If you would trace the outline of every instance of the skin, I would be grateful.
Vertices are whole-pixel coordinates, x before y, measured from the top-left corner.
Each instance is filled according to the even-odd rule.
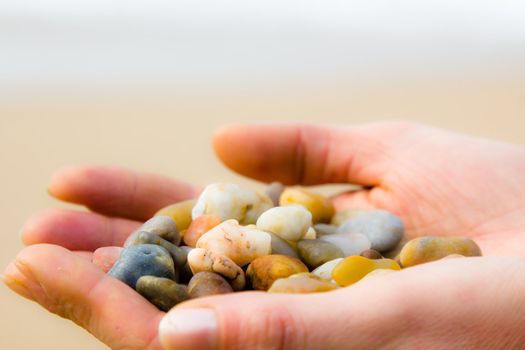
[[[383,123],[360,126],[330,127],[295,124],[232,125],[216,132],[213,145],[220,159],[233,170],[259,180],[308,185],[328,183],[349,183],[362,185],[364,189],[342,194],[333,198],[336,208],[380,208],[394,212],[404,220],[409,238],[424,235],[462,235],[472,237],[481,247],[484,257],[443,260],[368,279],[350,287],[331,292],[306,295],[271,294],[250,292],[208,297],[183,303],[171,310],[170,314],[193,308],[212,309],[218,322],[218,333],[212,337],[220,349],[400,349],[519,349],[525,340],[522,326],[525,319],[525,229],[525,149],[514,145],[461,135],[420,125],[401,123]],[[84,213],[52,209],[39,214],[27,221],[22,238],[27,246],[5,270],[4,282],[15,292],[40,304],[48,310],[79,324],[113,349],[179,349],[200,348],[209,342],[208,333],[159,333],[159,323],[165,315],[121,282],[107,276],[87,259],[89,252],[103,246],[121,245],[128,234],[163,205],[196,196],[199,191],[189,185],[152,174],[140,174],[119,167],[66,167],[55,174],[49,187],[50,194],[62,200],[86,205],[94,213]]]

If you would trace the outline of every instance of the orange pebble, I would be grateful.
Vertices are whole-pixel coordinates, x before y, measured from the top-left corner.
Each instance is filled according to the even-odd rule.
[[[219,216],[211,214],[206,214],[200,216],[193,220],[183,236],[183,240],[186,245],[191,247],[195,247],[197,242],[202,235],[222,222]]]

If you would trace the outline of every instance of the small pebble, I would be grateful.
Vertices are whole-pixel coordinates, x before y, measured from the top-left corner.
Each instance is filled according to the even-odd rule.
[[[202,215],[193,220],[184,235],[183,240],[186,245],[191,247],[195,247],[198,240],[202,235],[214,227],[221,223],[220,217],[213,215]]]
[[[302,261],[306,263],[306,264],[310,269],[314,269],[323,264],[327,262],[335,259],[344,257],[343,251],[333,244],[325,241],[319,240],[299,240],[297,244],[298,251]]]
[[[257,221],[256,226],[261,230],[272,232],[277,235],[286,240],[292,241],[296,241],[300,239],[305,235],[312,224],[312,214],[304,207],[300,205],[288,205],[290,206],[274,207],[264,212]]]
[[[406,243],[400,253],[400,260],[403,267],[407,267],[416,265],[437,260],[452,254],[460,254],[464,256],[481,256],[481,251],[478,245],[472,240],[466,237],[437,237],[429,236],[414,239]]]
[[[188,262],[193,274],[196,274],[204,271],[217,273],[223,276],[229,280],[234,290],[242,290],[245,285],[245,272],[229,258],[226,256],[209,250],[198,248],[194,248],[188,255]]]
[[[206,214],[213,214],[219,216],[222,221],[233,219],[245,225],[255,223],[260,215],[265,211],[273,206],[273,202],[267,195],[242,188],[236,184],[226,183],[219,183],[209,185],[205,188],[199,197],[192,211],[192,218],[195,219],[200,216]]]
[[[371,244],[367,237],[361,234],[357,233],[338,233],[330,235],[322,236],[318,239],[324,241],[331,243],[339,248],[343,251],[344,256],[358,255],[362,252],[366,250],[371,248]]]
[[[296,204],[304,206],[312,215],[313,223],[323,222],[328,223],[334,214],[335,210],[331,200],[327,197],[322,195],[310,192],[300,188],[287,188],[281,195],[279,202],[281,206],[293,205]]]
[[[144,231],[136,231],[130,235],[124,244],[124,247],[128,247],[133,245],[150,244],[155,244],[161,246],[167,250],[171,255],[176,266],[181,267],[186,263],[187,255],[186,251],[162,238],[150,232]]]
[[[278,182],[273,182],[268,185],[266,189],[266,193],[268,196],[272,201],[275,207],[279,205],[279,200],[282,193],[285,189],[285,187],[282,183]]]
[[[136,283],[136,290],[159,309],[166,312],[179,303],[188,299],[189,298],[187,288],[185,285],[178,284],[171,279],[153,276],[141,276]]]
[[[227,220],[218,225],[199,238],[196,247],[207,249],[219,254],[225,255],[231,259],[239,266],[243,266],[249,263],[259,256],[267,255],[271,253],[271,238],[269,234],[263,231],[248,227],[240,226],[236,220]]]
[[[173,279],[175,278],[175,272],[173,260],[171,256],[167,250],[160,246],[152,244],[143,244],[141,245],[135,245],[124,248],[119,258],[111,269],[108,274],[120,280],[135,289],[137,280],[141,277],[148,275]]]
[[[271,238],[271,254],[273,254],[286,255],[294,258],[299,259],[299,256],[296,251],[289,242],[270,232],[267,232],[270,234]]]
[[[373,249],[369,249],[364,251],[363,250],[360,255],[366,258],[371,259],[382,259],[383,257],[379,252]]]
[[[317,235],[317,237],[328,235],[336,233],[337,227],[337,226],[329,224],[319,223],[313,226]]]
[[[190,199],[172,204],[165,207],[159,210],[155,215],[156,216],[164,215],[172,218],[176,223],[177,227],[181,233],[188,228],[192,220],[191,212],[196,202],[196,199]]]
[[[346,258],[335,267],[332,272],[332,277],[340,286],[347,286],[355,283],[372,271],[378,269],[385,269],[400,270],[400,266],[393,260],[389,259],[370,259],[360,256],[350,256]]]
[[[169,216],[163,215],[159,215],[152,218],[146,221],[137,231],[146,231],[154,234],[176,245],[180,245],[181,238],[176,224],[174,220]]]
[[[395,247],[403,237],[404,230],[404,226],[400,218],[389,212],[384,210],[371,210],[367,211],[364,211],[345,222],[338,228],[338,233],[360,233],[365,235],[371,242],[371,248],[380,252],[389,250]]]
[[[196,273],[189,282],[188,287],[188,293],[190,298],[196,298],[203,297],[211,295],[226,294],[234,292],[231,286],[223,277],[218,274],[211,272],[205,272]]]
[[[303,239],[310,240],[315,240],[317,238],[317,234],[314,228],[312,227],[310,227],[307,231],[305,235],[301,238]]]
[[[95,250],[93,254],[92,259],[93,264],[100,268],[100,269],[106,273],[110,270],[119,257],[122,252],[123,248],[116,246],[110,246],[106,247],[102,247]]]
[[[293,275],[289,277],[276,280],[268,290],[271,293],[311,293],[331,291],[340,288],[335,284],[327,281],[314,274],[305,272]]]
[[[336,265],[337,266],[342,260],[343,262],[344,258],[338,258],[333,260],[332,260],[325,263],[313,270],[312,273],[320,277],[325,280],[330,281],[332,280],[332,272]]]
[[[308,272],[308,268],[299,260],[285,255],[267,255],[255,259],[248,267],[246,274],[250,280],[253,288],[257,290],[267,290],[272,285],[274,281],[280,278],[285,278],[291,275],[303,272]]]

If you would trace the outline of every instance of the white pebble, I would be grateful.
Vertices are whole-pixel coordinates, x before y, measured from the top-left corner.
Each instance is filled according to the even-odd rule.
[[[290,206],[274,207],[264,212],[257,221],[256,225],[259,229],[273,233],[288,241],[296,241],[302,238],[308,231],[312,224],[312,214],[304,207],[300,205],[288,205]]]
[[[223,221],[231,219],[235,219],[242,224],[254,224],[259,216],[265,211],[273,206],[273,202],[267,195],[242,188],[236,184],[226,183],[215,183],[207,186],[200,195],[192,211],[192,218],[194,219],[205,214],[213,214],[219,216]]]

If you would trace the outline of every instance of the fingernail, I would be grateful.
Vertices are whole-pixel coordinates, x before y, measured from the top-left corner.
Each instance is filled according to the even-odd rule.
[[[165,350],[181,350],[192,349],[211,350],[217,348],[218,336],[218,327],[216,315],[214,310],[206,308],[181,308],[170,311],[162,320],[159,327],[159,338],[162,345]]]

